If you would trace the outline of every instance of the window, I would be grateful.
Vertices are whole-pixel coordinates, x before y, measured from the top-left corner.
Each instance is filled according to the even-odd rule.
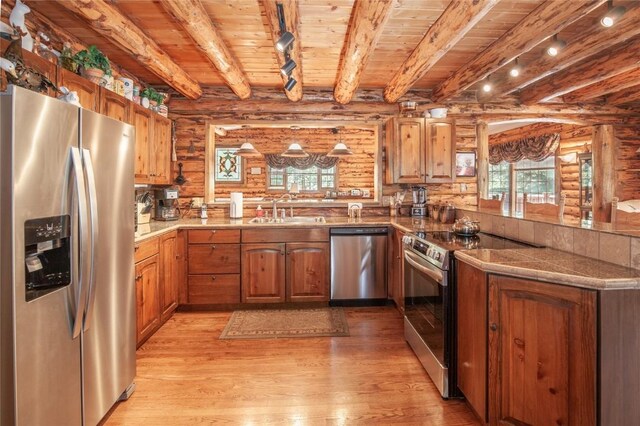
[[[275,190],[290,190],[292,183],[297,183],[301,192],[322,192],[328,189],[335,189],[337,181],[337,166],[326,169],[321,169],[314,165],[313,167],[302,170],[289,167],[285,169],[278,169],[268,168],[269,173],[268,180],[268,189]]]
[[[489,197],[498,197],[504,192],[506,196],[505,204],[507,209],[517,214],[522,212],[524,193],[528,193],[528,201],[536,203],[556,203],[555,182],[555,155],[540,162],[536,162],[529,160],[522,160],[516,163],[503,163],[489,166]],[[511,202],[512,196],[515,200],[515,206]]]

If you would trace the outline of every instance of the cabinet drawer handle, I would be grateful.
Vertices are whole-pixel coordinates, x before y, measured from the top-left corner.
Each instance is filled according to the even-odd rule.
[[[141,275],[137,275],[136,277],[135,275],[135,280],[137,281],[141,279],[143,276]]]
[[[216,280],[216,276],[211,276],[211,280],[214,281]]]
[[[291,254],[291,251],[288,251],[286,252],[288,256],[289,255]]]
[[[285,251],[283,249],[280,253],[281,255],[285,255]]]
[[[176,255],[175,258],[176,259],[180,259],[180,255]]]
[[[211,250],[214,250],[216,247],[217,246],[213,245],[211,246]]]
[[[216,230],[211,230],[211,233],[214,234],[216,233]]]
[[[490,326],[491,331],[497,331],[498,327],[497,324],[493,323]]]
[[[134,249],[134,251],[138,251],[140,247],[139,246],[135,246]]]

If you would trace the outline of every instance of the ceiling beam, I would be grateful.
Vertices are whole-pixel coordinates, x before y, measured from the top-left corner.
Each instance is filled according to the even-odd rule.
[[[213,24],[207,12],[204,8],[200,0],[162,0],[161,2],[164,7],[192,38],[197,46],[216,68],[231,90],[241,99],[248,99],[251,94],[251,88],[247,78],[234,55],[228,48]]]
[[[640,84],[637,85],[607,97],[607,103],[611,105],[621,105],[634,102],[640,102]]]
[[[621,91],[637,85],[640,83],[640,68],[637,68],[628,72],[622,73],[610,78],[566,94],[562,97],[564,102],[569,103],[583,102],[591,99]]]
[[[350,20],[351,24],[343,50],[338,71],[337,82],[334,92],[335,100],[343,105],[350,102],[358,87],[361,75],[375,47],[394,4],[394,1],[386,0],[360,0],[355,3]]]
[[[295,102],[301,100],[303,95],[303,75],[301,49],[301,41],[298,29],[299,25],[299,13],[298,0],[280,0],[277,2],[283,4],[285,22],[287,31],[293,34],[295,38],[290,53],[290,57],[295,61],[296,67],[290,75],[298,82],[291,91],[284,90],[288,99]],[[276,0],[261,0],[260,2],[265,9],[267,20],[269,24],[275,51],[279,67],[282,67],[285,63],[285,58],[284,54],[275,48],[275,44],[280,36],[280,28],[277,11]],[[282,75],[283,83],[286,84],[288,80],[287,76]]]
[[[506,72],[498,76],[492,76],[492,83],[493,89],[489,94],[478,90],[477,95],[479,101],[498,98],[503,95],[511,93],[547,76],[560,71],[586,58],[597,54],[635,36],[640,34],[640,5],[630,7],[613,28],[606,28],[598,24],[594,24],[591,30],[580,35],[573,40],[554,57],[544,54],[534,61],[526,64],[522,64],[519,77],[512,77]]]
[[[640,57],[637,53],[640,49],[640,35],[625,43],[622,43],[598,56],[584,60],[573,66],[539,80],[521,91],[520,96],[522,103],[530,104],[548,100],[599,82],[620,74],[640,68]]]
[[[165,52],[133,22],[125,16],[113,5],[103,0],[66,0],[57,3],[82,19],[97,32],[108,39],[177,91],[192,99],[196,99],[201,96],[202,91],[197,81],[190,76]]]
[[[583,17],[607,0],[586,0],[578,1],[550,0],[543,3],[482,52],[464,66],[456,71],[435,89],[433,95],[434,101],[442,101],[448,99],[464,90],[510,62],[518,56],[528,51],[567,26]]]
[[[464,0],[455,0],[450,3],[441,15],[429,29],[421,41],[393,76],[384,90],[384,97],[387,102],[394,103],[402,96],[419,80],[452,48],[497,4],[499,0],[481,0],[473,2]]]

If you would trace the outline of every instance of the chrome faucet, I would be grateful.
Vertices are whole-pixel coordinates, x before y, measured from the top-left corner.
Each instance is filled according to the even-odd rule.
[[[293,197],[290,193],[286,193],[281,195],[280,199],[288,198],[290,202],[293,198]],[[294,206],[290,205],[290,216],[293,217],[293,207]],[[283,219],[285,218],[284,209],[283,210]]]
[[[272,204],[272,216],[275,222],[277,220],[277,216],[278,214],[277,209],[277,205],[278,199],[274,198],[273,197]]]

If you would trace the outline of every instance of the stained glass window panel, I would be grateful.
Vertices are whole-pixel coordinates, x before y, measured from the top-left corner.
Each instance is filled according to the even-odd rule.
[[[216,182],[242,182],[242,158],[236,155],[237,148],[215,148],[215,155],[216,164],[215,179]]]

